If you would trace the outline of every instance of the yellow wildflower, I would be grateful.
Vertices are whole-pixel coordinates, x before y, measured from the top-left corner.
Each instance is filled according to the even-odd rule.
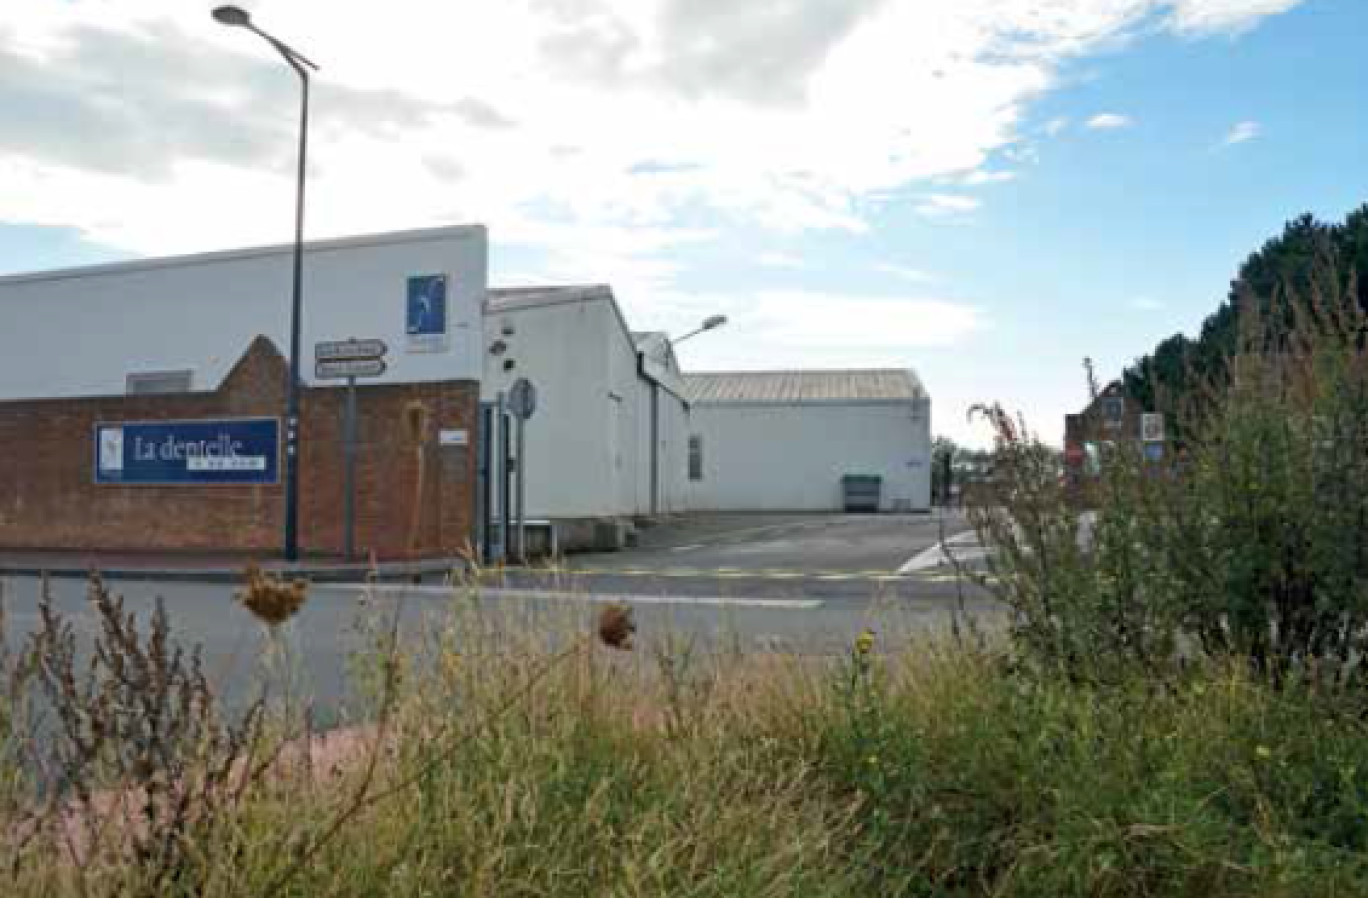
[[[854,647],[857,655],[864,656],[868,655],[872,651],[875,640],[875,634],[872,630],[866,629],[856,638]]]

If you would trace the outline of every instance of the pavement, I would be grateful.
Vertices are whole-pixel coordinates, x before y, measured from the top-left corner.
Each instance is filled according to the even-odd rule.
[[[323,724],[342,719],[350,703],[348,661],[364,644],[365,630],[357,622],[377,612],[400,614],[407,647],[419,654],[436,624],[451,620],[453,609],[477,609],[496,630],[551,640],[563,637],[567,627],[586,633],[604,603],[623,603],[634,608],[642,651],[683,640],[706,647],[828,655],[844,653],[863,630],[872,629],[889,645],[950,626],[957,614],[1000,621],[1002,609],[987,591],[957,575],[945,553],[973,555],[979,549],[962,518],[921,516],[789,516],[693,516],[647,530],[637,548],[617,553],[574,557],[552,568],[489,570],[436,583],[314,583],[302,612],[284,628],[290,656]],[[157,599],[164,601],[178,640],[201,647],[206,669],[228,703],[242,702],[260,682],[265,643],[262,627],[235,601],[233,584],[144,576],[113,587],[144,621]],[[36,576],[2,578],[9,639],[22,638],[37,625],[36,603],[44,585]],[[83,583],[68,579],[48,582],[52,600],[87,638],[96,631]]]

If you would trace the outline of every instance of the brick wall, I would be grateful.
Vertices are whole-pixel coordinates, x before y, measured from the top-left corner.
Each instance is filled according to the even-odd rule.
[[[282,542],[283,486],[145,486],[95,485],[93,467],[94,426],[101,422],[282,416],[287,372],[285,360],[269,340],[259,337],[216,392],[160,396],[124,396],[0,403],[0,548],[122,551],[277,552]],[[382,560],[451,553],[464,548],[470,536],[475,473],[474,454],[478,383],[456,382],[358,386],[357,547],[363,554],[373,550]],[[310,554],[339,554],[343,545],[343,389],[306,389],[301,398],[300,544]],[[438,430],[460,428],[470,433],[469,447],[439,447]]]

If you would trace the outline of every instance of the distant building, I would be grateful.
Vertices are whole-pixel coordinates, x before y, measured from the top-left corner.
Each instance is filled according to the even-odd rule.
[[[1082,412],[1065,416],[1065,474],[1070,487],[1082,487],[1099,476],[1108,450],[1125,445],[1140,447],[1151,460],[1158,461],[1162,458],[1165,447],[1162,416],[1147,413],[1137,400],[1127,394],[1120,381],[1109,383]]]
[[[843,478],[850,475],[879,477],[881,484],[880,511],[924,511],[930,508],[931,452],[930,398],[917,375],[909,370],[890,370],[806,370],[685,374],[685,381],[691,406],[689,458],[689,508],[696,510],[795,511],[839,511],[844,507]]]

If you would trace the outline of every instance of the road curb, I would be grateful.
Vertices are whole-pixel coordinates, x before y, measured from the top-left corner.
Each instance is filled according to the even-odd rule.
[[[111,581],[151,581],[185,583],[232,584],[242,583],[245,566],[209,568],[110,567],[61,565],[0,565],[0,577],[47,577],[55,579],[84,579],[97,570],[103,579]],[[302,579],[317,583],[362,583],[368,581],[374,569],[375,580],[388,582],[442,577],[456,571],[465,571],[468,566],[466,560],[454,558],[411,562],[383,563],[372,567],[368,565],[262,565],[263,571],[288,579]]]

